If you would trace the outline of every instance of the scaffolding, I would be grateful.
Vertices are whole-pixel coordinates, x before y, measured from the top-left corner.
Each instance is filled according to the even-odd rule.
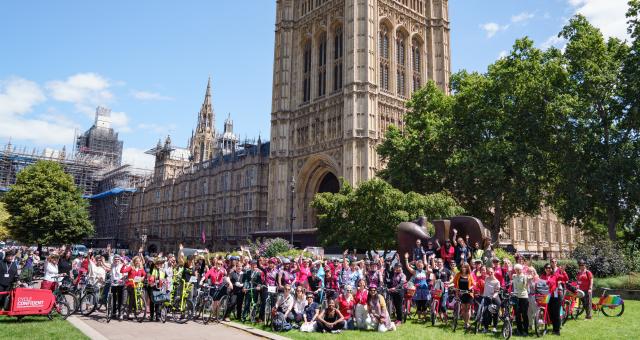
[[[66,173],[70,174],[74,179],[75,184],[79,187],[85,196],[94,194],[97,188],[100,175],[105,169],[104,164],[94,157],[86,155],[82,157],[67,156],[65,148],[61,150],[54,150],[47,148],[41,150],[34,148],[30,150],[25,147],[14,147],[9,141],[0,151],[0,191],[8,191],[10,186],[16,183],[17,175],[24,168],[41,160],[54,161],[60,164]]]
[[[115,248],[127,248],[125,233],[131,201],[138,187],[142,187],[144,182],[149,180],[152,175],[151,170],[138,169],[134,168],[129,165],[124,165],[102,174],[95,194],[87,197],[90,201],[90,212],[95,228],[95,234],[91,239],[87,240],[91,247],[106,247],[107,244],[111,244]]]

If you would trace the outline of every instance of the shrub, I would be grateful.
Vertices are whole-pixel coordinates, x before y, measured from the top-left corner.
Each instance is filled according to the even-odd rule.
[[[626,251],[611,241],[604,239],[589,239],[578,245],[573,252],[572,257],[577,260],[584,260],[589,270],[597,277],[603,277],[616,276],[626,274],[630,271],[630,266],[628,256],[624,256]]]
[[[290,251],[293,247],[289,242],[284,239],[280,238],[273,238],[275,239],[257,240],[256,242],[249,245],[252,254],[258,253],[259,256],[268,257],[274,257]]]
[[[495,248],[493,252],[493,256],[494,256],[501,260],[505,258],[508,258],[513,266],[516,263],[514,255],[501,248]]]

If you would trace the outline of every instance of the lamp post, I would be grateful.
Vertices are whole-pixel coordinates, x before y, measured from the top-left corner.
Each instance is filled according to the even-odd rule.
[[[295,178],[292,177],[290,184],[291,196],[291,201],[290,222],[290,244],[293,245],[293,223],[295,219],[294,212],[294,204],[295,184]]]

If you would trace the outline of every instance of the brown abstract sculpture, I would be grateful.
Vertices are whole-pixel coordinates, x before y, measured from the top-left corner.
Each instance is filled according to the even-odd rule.
[[[485,236],[487,232],[481,221],[474,217],[466,216],[457,216],[446,219],[432,221],[435,231],[435,235],[429,235],[426,226],[426,219],[422,217],[416,221],[410,222],[402,222],[397,227],[398,252],[401,256],[405,253],[411,253],[414,247],[417,239],[421,239],[424,246],[429,240],[436,242],[437,241],[440,245],[444,244],[445,239],[451,239],[453,236],[453,229],[457,229],[457,237],[462,237],[464,240],[468,234],[469,237],[468,242],[473,246],[477,241],[484,249],[488,241]]]

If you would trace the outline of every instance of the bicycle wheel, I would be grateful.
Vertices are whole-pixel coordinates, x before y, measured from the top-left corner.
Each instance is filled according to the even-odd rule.
[[[160,313],[159,311],[160,317],[159,315],[161,323],[165,323],[167,319],[167,306],[163,303],[160,308]]]
[[[265,305],[264,312],[265,310],[265,314],[264,318],[263,323],[265,327],[269,327],[271,324],[271,315],[272,317],[271,311],[272,307],[270,298],[267,298]]]
[[[503,320],[502,336],[504,340],[509,339],[512,335],[512,324],[510,319],[508,318],[507,318]]]
[[[431,325],[434,326],[435,326],[436,317],[437,313],[438,306],[436,305],[438,304],[436,300],[434,300],[431,304],[430,313],[431,321]]]
[[[66,320],[71,313],[71,310],[67,302],[63,301],[56,301],[53,306],[48,315],[47,315],[50,320],[55,320],[53,319],[59,318],[62,320]]]
[[[143,322],[146,316],[146,301],[142,295],[139,295],[136,300],[136,305],[134,308],[134,312],[133,310],[134,317],[139,323]]]
[[[203,300],[201,306],[201,315],[203,323],[206,324],[214,320],[215,316],[212,309],[213,307],[213,303],[212,298],[208,297],[204,299]]]
[[[624,311],[624,302],[622,302],[621,305],[613,306],[601,306],[601,310],[604,315],[608,317],[618,317],[622,315]]]
[[[256,323],[256,322],[258,315],[258,304],[256,303],[252,303],[250,307],[250,319],[251,323]]]
[[[172,318],[175,323],[183,324],[190,320],[193,316],[193,308],[194,310],[193,304],[190,300],[186,299],[184,302],[184,308],[181,310],[179,302],[176,302],[177,305],[174,305],[172,311]]]
[[[455,332],[457,327],[459,316],[460,318],[460,303],[456,301],[453,311],[451,326],[454,333]]]
[[[573,317],[571,311],[570,312],[571,305],[571,301],[565,299],[563,307],[564,312],[562,315],[561,325],[564,326],[569,318],[569,317]]]
[[[96,296],[92,293],[88,293],[83,296],[80,301],[79,310],[82,316],[87,316],[94,312],[97,306],[97,300]]]
[[[476,313],[476,315],[474,319],[475,320],[474,325],[474,333],[477,334],[480,327],[482,323],[482,315],[484,311],[483,308],[479,308]]]
[[[577,320],[580,315],[584,312],[584,307],[581,299],[579,299],[574,307],[573,311],[572,316],[574,319],[575,320]]]
[[[108,324],[111,320],[113,316],[112,314],[113,306],[113,299],[111,294],[109,294],[107,298],[106,313],[106,321]]]
[[[60,294],[64,299],[71,311],[71,314],[75,313],[79,308],[79,306],[78,299],[76,295],[70,292],[65,292]]]
[[[545,307],[541,307],[538,311],[534,319],[534,326],[535,332],[538,337],[540,337],[544,336],[547,332],[547,327],[548,327],[547,323],[545,319]]]
[[[229,297],[228,295],[224,295],[219,302],[218,315],[218,321],[223,321],[226,315],[227,309],[228,309]]]

